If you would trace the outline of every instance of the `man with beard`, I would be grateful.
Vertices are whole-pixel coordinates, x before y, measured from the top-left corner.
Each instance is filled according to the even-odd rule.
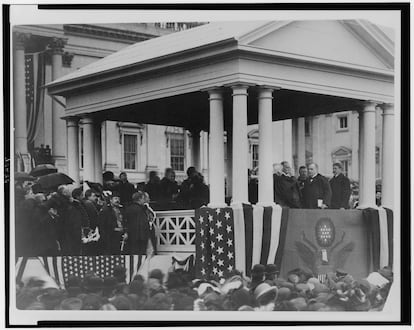
[[[99,216],[99,222],[101,226],[102,231],[101,236],[103,240],[103,249],[104,254],[111,255],[118,255],[123,253],[124,249],[125,243],[128,237],[123,216],[121,209],[120,198],[119,193],[113,192],[109,200],[109,205],[104,206]]]
[[[138,191],[132,195],[132,204],[128,206],[125,212],[125,217],[128,233],[128,239],[129,253],[132,254],[142,255],[146,255],[148,244],[150,237],[150,225],[147,212],[146,201],[146,196],[144,192]]]

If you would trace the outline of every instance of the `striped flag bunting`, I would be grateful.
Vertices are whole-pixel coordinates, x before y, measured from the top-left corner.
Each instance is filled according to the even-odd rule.
[[[252,266],[256,264],[280,264],[284,241],[288,212],[287,208],[282,208],[278,205],[266,207],[243,204],[224,208],[208,208],[204,207],[196,210],[195,220],[196,224],[196,254],[195,258],[196,276],[200,278],[218,280],[228,277],[233,270],[238,270],[249,276]]]
[[[118,255],[114,256],[66,256],[44,257],[31,258],[23,257],[19,257],[16,263],[16,281],[21,282],[23,275],[27,270],[28,261],[32,262],[36,258],[41,264],[48,275],[55,280],[56,283],[60,288],[64,288],[67,281],[70,276],[76,276],[83,278],[89,272],[93,272],[98,276],[103,278],[113,275],[115,267],[120,266],[125,267],[126,271],[126,282],[128,283],[140,272],[146,261],[147,257],[144,255]],[[33,276],[37,275],[39,271],[34,271]]]
[[[368,239],[370,250],[373,272],[386,266],[392,267],[393,263],[393,211],[387,208],[379,207],[377,208],[368,208],[363,210],[363,217],[369,229],[367,232],[368,234]]]

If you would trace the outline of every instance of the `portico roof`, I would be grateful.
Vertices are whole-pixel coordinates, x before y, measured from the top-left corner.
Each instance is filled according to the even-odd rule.
[[[228,88],[236,83],[251,86],[265,85],[279,90],[275,96],[273,120],[347,110],[354,110],[360,100],[375,100],[381,102],[393,102],[394,70],[393,41],[387,33],[367,21],[351,20],[346,21],[261,21],[217,22],[145,41],[133,45],[54,81],[47,86],[50,94],[66,96],[67,116],[91,114],[105,118],[109,116],[124,121],[138,121],[151,123],[184,126],[189,125],[208,126],[208,99],[205,90],[216,87]],[[249,123],[256,122],[257,114],[254,98],[255,92],[253,87],[249,99]]]

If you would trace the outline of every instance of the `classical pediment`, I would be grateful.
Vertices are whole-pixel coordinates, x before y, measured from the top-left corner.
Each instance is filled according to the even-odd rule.
[[[365,21],[335,21],[326,20],[320,21],[310,20],[308,21],[292,21],[277,25],[268,27],[267,34],[263,31],[255,38],[250,37],[247,42],[249,46],[257,47],[265,50],[278,52],[287,56],[291,55],[332,62],[384,69],[389,69],[393,67],[393,43],[380,29]]]

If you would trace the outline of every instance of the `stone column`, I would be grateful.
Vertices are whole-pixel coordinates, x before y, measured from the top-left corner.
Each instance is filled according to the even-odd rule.
[[[85,181],[94,182],[95,178],[95,163],[94,140],[94,123],[93,119],[89,117],[85,117],[82,121],[83,125],[83,151],[84,151],[83,155],[84,159],[83,174],[84,190],[90,189],[89,188]]]
[[[210,200],[209,207],[225,207],[224,169],[224,129],[223,106],[223,98],[222,91],[218,89],[209,90],[210,114],[209,150],[209,173],[210,195]]]
[[[79,128],[78,123],[79,119],[75,117],[66,119],[67,131],[67,149],[68,171],[68,175],[74,180],[76,185],[80,185],[80,180],[79,157],[79,131],[78,133]]]
[[[232,144],[233,148],[232,157],[232,204],[248,203],[248,147],[247,124],[247,98],[248,94],[247,92],[248,86],[236,85],[238,86],[232,86],[233,91],[232,98],[233,96],[232,139]]]
[[[364,188],[362,183],[363,181],[363,169],[364,139],[364,130],[363,126],[364,118],[361,110],[358,113],[359,138],[358,145],[358,158],[359,164],[358,168],[359,176],[358,175],[359,181],[358,179],[359,185],[359,205],[361,201],[361,196],[364,194],[363,189]]]
[[[192,142],[192,150],[191,148],[192,154],[192,164],[196,169],[197,171],[201,172],[200,153],[200,131],[198,130],[191,130]]]
[[[95,167],[94,169],[95,177],[94,182],[103,183],[103,179],[102,176],[103,172],[102,161],[102,125],[100,121],[98,124],[97,122],[94,128],[95,132],[94,137],[94,163]]]
[[[363,137],[362,146],[363,148],[361,169],[363,174],[360,186],[362,186],[362,195],[360,191],[359,208],[370,207],[375,207],[375,187],[376,183],[375,172],[376,161],[375,160],[375,126],[376,108],[377,104],[371,101],[369,101],[364,104],[364,108],[361,112],[362,116],[362,129],[361,134]]]
[[[258,185],[258,204],[265,205],[272,205],[274,202],[273,179],[273,171],[272,152],[273,148],[272,137],[272,96],[273,90],[269,88],[260,88],[258,96],[258,112],[259,134],[259,162]]]
[[[56,95],[52,100],[52,153],[55,163],[58,168],[63,166],[64,167],[66,151],[66,138],[65,121],[60,118],[64,116],[64,107],[56,101]],[[50,51],[52,63],[52,81],[60,78],[62,70],[62,60],[63,48],[66,42],[63,38],[53,38],[48,46]]]
[[[382,131],[382,186],[381,195],[382,193],[381,202],[382,206],[394,209],[394,179],[395,181],[394,173],[394,142],[394,104],[384,104],[382,107],[383,124]]]
[[[13,55],[13,103],[14,125],[14,131],[15,151],[19,152],[23,155],[28,153],[27,142],[27,113],[26,104],[25,81],[25,42],[30,38],[29,34],[21,33],[13,33],[14,40]]]
[[[297,139],[296,137],[297,145],[297,155],[298,171],[300,166],[302,166],[306,165],[306,155],[305,128],[305,119],[306,118],[302,117],[297,119]]]
[[[233,138],[232,133],[232,128],[228,128],[227,131],[227,137],[226,135],[227,140],[226,151],[227,151],[226,168],[226,197],[230,197],[232,196],[233,186],[232,184],[233,180],[233,171],[232,164],[233,146],[232,142]]]

